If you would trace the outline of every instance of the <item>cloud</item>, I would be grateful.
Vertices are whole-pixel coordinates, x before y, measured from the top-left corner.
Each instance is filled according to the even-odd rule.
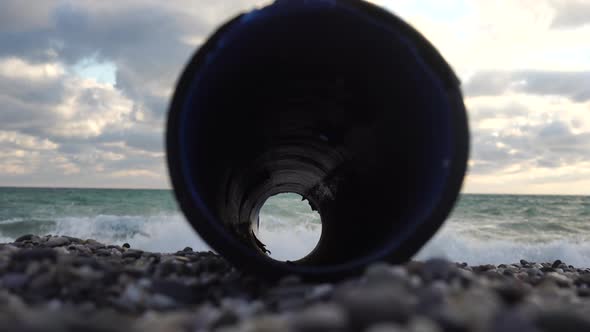
[[[0,134],[0,185],[27,185],[167,187],[168,183],[164,160],[163,133],[164,117],[175,82],[184,65],[196,48],[216,26],[239,11],[254,5],[260,1],[188,1],[164,2],[154,0],[106,1],[90,1],[40,0],[32,7],[15,0],[0,1]],[[80,72],[80,65],[98,69],[100,64],[107,64],[114,74],[115,82],[94,80],[91,71]]]
[[[481,106],[470,110],[469,115],[470,120],[475,123],[479,123],[482,121],[490,119],[507,118],[513,119],[517,117],[526,116],[530,113],[528,109],[525,105],[517,102],[510,102],[501,106],[487,105]]]
[[[485,71],[479,72],[472,76],[464,85],[464,90],[467,96],[473,97],[501,95],[510,92],[516,92],[540,95],[546,95],[565,96],[577,102],[584,102],[590,100],[590,71],[569,72],[547,71],[539,71],[527,70],[525,71]]]
[[[34,7],[29,3],[18,0],[3,0],[0,6],[0,10],[2,18],[0,21],[0,31],[8,32],[13,31],[20,31],[23,29],[37,29],[45,27],[49,25],[50,13],[52,9],[58,1],[56,0],[36,0]]]
[[[519,173],[524,177],[539,169],[557,169],[565,167],[574,167],[581,164],[590,163],[590,132],[577,134],[573,132],[568,124],[560,121],[556,121],[544,124],[521,126],[517,132],[509,130],[500,132],[492,131],[479,131],[473,138],[473,146],[471,174],[478,175],[501,175],[507,173]],[[577,174],[573,172],[568,176],[583,179],[585,175]]]
[[[6,58],[0,60],[0,76],[4,79],[36,81],[51,80],[55,80],[63,76],[65,72],[63,67],[58,63],[36,64],[30,64],[18,58]]]
[[[466,99],[472,134],[469,174],[466,181],[465,190],[472,192],[492,193],[587,194],[584,184],[589,183],[590,165],[590,103],[582,103],[573,101],[568,98],[545,95],[533,95],[518,93],[509,93],[496,96],[471,97]]]
[[[164,159],[164,118],[176,79],[193,52],[217,26],[239,12],[269,1],[247,0],[186,0],[166,1],[152,0],[104,1],[82,0],[38,0],[33,7],[18,0],[0,1],[0,185],[159,187],[169,187]],[[542,190],[535,185],[543,181],[573,181],[589,174],[590,92],[590,46],[583,43],[589,31],[586,2],[549,0],[489,1],[448,1],[442,6],[436,1],[407,1],[375,0],[380,4],[389,7],[415,26],[438,47],[463,79],[473,135],[473,149],[468,191]],[[101,77],[100,68],[109,68]]]
[[[552,24],[552,28],[574,28],[590,24],[590,2],[583,0],[555,0],[551,2],[555,9],[555,15]]]

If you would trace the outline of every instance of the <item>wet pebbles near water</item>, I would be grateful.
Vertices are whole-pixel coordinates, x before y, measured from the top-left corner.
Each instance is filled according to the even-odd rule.
[[[590,331],[590,269],[577,268],[560,261],[538,263],[522,261],[516,264],[472,266],[437,259],[398,266],[379,264],[371,265],[362,276],[335,283],[313,284],[303,282],[295,276],[273,283],[264,281],[236,270],[222,258],[210,252],[195,252],[188,248],[172,254],[153,253],[136,250],[127,245],[117,246],[62,236],[58,237],[26,235],[12,243],[0,245],[0,325],[4,331],[225,331],[366,331],[375,332],[398,331],[432,332],[439,331]]]

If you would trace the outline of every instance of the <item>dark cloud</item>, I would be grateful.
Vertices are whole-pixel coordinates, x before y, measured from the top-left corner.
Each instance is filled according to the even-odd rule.
[[[552,24],[552,28],[573,28],[585,25],[590,23],[590,3],[586,0],[572,0],[566,1],[562,0],[552,1],[552,3],[555,10],[555,15]]]
[[[0,21],[0,31],[8,32],[9,31],[19,31],[26,28],[26,29],[42,27],[48,23],[48,18],[51,8],[54,7],[57,2],[56,0],[36,0],[33,6],[30,3],[19,0],[3,0],[0,6],[0,10],[2,18]]]
[[[0,32],[0,56],[15,56],[31,62],[39,62],[55,60],[71,65],[90,58],[111,63],[117,68],[117,87],[138,104],[141,109],[158,115],[157,120],[161,121],[169,99],[162,93],[171,89],[184,64],[195,48],[183,42],[182,38],[188,35],[200,35],[204,37],[212,28],[207,22],[205,17],[196,17],[185,14],[178,8],[174,9],[155,3],[149,4],[133,3],[126,5],[118,5],[114,4],[110,7],[100,7],[84,2],[65,2],[46,9],[46,25],[18,26],[22,30],[13,29]],[[14,10],[23,7],[12,1],[0,3],[0,23],[8,14],[16,12],[25,18],[25,11]],[[34,91],[47,91],[48,95],[60,98],[58,94],[51,95],[49,91],[38,89]],[[38,96],[31,96],[30,100],[36,100]]]
[[[521,92],[530,94],[541,95],[557,95],[567,97],[577,102],[584,102],[590,100],[590,71],[570,72],[544,71],[516,71],[512,72],[492,71],[484,71],[476,74],[465,83],[464,88],[466,95],[472,97],[501,95],[509,91]]]
[[[0,131],[17,132],[22,138],[0,141],[0,154],[9,172],[0,172],[0,185],[19,185],[24,184],[74,186],[167,186],[167,180],[163,155],[164,146],[163,131],[165,114],[174,82],[197,45],[186,44],[186,37],[196,40],[204,39],[222,20],[257,1],[244,0],[224,1],[209,0],[165,2],[159,1],[76,1],[38,0],[34,5],[18,0],[2,0],[0,4],[0,59],[17,58],[30,65],[51,63],[60,65],[67,69],[89,59],[114,66],[116,82],[114,89],[98,85],[85,85],[69,71],[53,78],[33,79],[0,76]],[[511,131],[475,130],[472,142],[475,165],[470,171],[475,174],[491,174],[519,164],[531,167],[554,168],[590,160],[589,134],[574,134],[571,129],[582,124],[557,122],[546,124],[520,126],[518,135]],[[475,74],[465,85],[466,96],[495,96],[511,91],[542,95],[562,95],[577,101],[590,101],[590,72],[492,71]],[[515,103],[497,107],[479,108],[469,113],[472,121],[526,116],[529,112],[523,105]],[[579,26],[586,23],[584,8],[563,5],[552,24],[559,28]],[[20,168],[33,170],[24,174],[13,173]],[[113,111],[124,103],[125,112]],[[25,155],[10,154],[17,150]]]
[[[60,120],[59,116],[50,110],[50,107],[46,105],[35,103],[28,103],[18,99],[0,93],[0,130],[17,130],[26,133],[39,133],[45,131],[48,124],[52,124]]]
[[[25,101],[30,104],[50,106],[55,106],[62,102],[65,95],[65,88],[62,81],[57,79],[37,81],[0,77],[0,96],[10,97],[15,100]]]
[[[10,131],[10,135],[28,138],[26,147],[12,139],[0,142],[0,155],[6,157],[0,165],[0,184],[52,185],[57,182],[64,186],[105,186],[114,185],[147,186],[142,180],[156,175],[160,178],[159,186],[167,186],[163,154],[164,146],[163,131],[165,114],[176,79],[197,45],[189,44],[187,40],[202,40],[218,25],[241,9],[252,5],[256,0],[217,1],[213,0],[182,0],[167,2],[147,0],[111,1],[86,1],[38,0],[34,5],[17,0],[0,1],[0,60],[15,59],[23,66],[43,66],[49,63],[61,66],[67,71],[51,79],[44,77],[32,79],[21,73],[3,76],[0,69],[0,134]],[[87,61],[106,64],[114,66],[116,82],[114,89],[98,84],[85,84],[72,68]],[[23,154],[21,150],[30,151],[35,142],[45,142],[49,147],[47,151]]]
[[[473,148],[472,159],[476,162],[470,173],[476,174],[491,174],[501,171],[518,164],[524,166],[523,172],[532,167],[547,168],[556,168],[590,161],[590,133],[574,134],[566,122],[555,121],[545,124],[520,126],[517,134],[512,131],[500,132],[500,133],[487,130],[480,130],[473,135]]]

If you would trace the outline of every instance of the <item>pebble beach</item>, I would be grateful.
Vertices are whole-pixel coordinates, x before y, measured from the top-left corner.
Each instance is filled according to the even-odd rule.
[[[399,331],[431,332],[444,331],[590,331],[590,269],[572,266],[559,260],[551,262],[510,262],[506,264],[471,266],[439,259],[409,262],[401,267],[380,263],[368,267],[363,275],[333,283],[305,283],[294,275],[275,282],[265,281],[237,270],[221,257],[211,252],[195,252],[190,247],[168,254],[138,251],[126,244],[113,245],[63,236],[43,236],[25,235],[10,243],[0,245],[0,325],[3,331],[114,331],[361,331],[376,332]]]

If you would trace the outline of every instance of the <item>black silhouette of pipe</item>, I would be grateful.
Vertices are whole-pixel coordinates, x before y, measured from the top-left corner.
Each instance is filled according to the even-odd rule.
[[[451,69],[431,44],[415,30],[395,16],[371,4],[355,0],[280,0],[268,6],[237,17],[220,28],[196,53],[180,78],[169,113],[167,132],[167,157],[172,183],[181,208],[193,226],[212,248],[238,266],[272,278],[294,273],[312,279],[333,279],[360,272],[369,263],[380,260],[396,263],[408,260],[429,240],[447,217],[457,198],[466,168],[468,152],[468,127],[458,80]],[[285,191],[301,194],[321,216],[322,232],[318,245],[309,255],[295,262],[281,262],[269,258],[255,234],[259,210],[268,197]]]

